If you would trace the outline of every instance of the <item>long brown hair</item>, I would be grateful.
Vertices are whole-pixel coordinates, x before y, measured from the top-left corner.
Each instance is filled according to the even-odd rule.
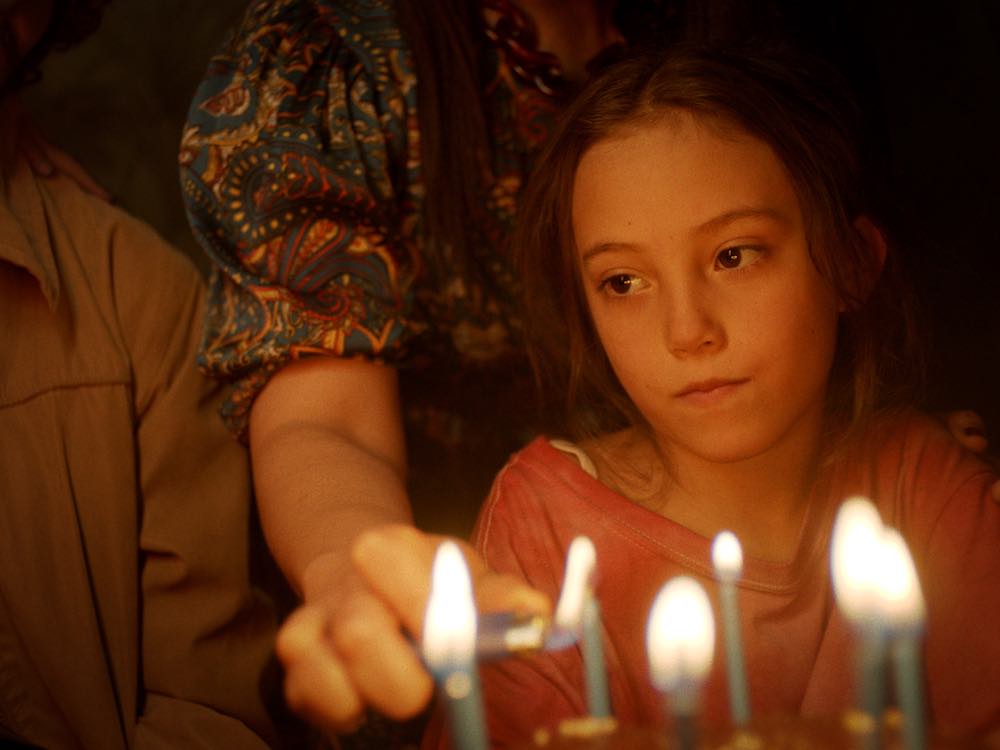
[[[401,29],[411,49],[416,73],[422,174],[426,197],[423,213],[426,239],[448,249],[458,265],[475,256],[470,244],[475,241],[468,228],[468,218],[475,215],[489,177],[491,139],[484,107],[484,50],[489,46],[485,33],[481,0],[397,0],[397,10]],[[684,40],[731,40],[770,30],[780,21],[774,0],[601,0],[614,3],[613,20],[631,49],[662,49]]]
[[[482,102],[481,51],[485,43],[480,3],[476,0],[400,0],[397,4],[401,27],[411,48],[416,70],[422,173],[426,197],[424,215],[426,237],[442,245],[451,247],[451,256],[460,260],[471,257],[467,217],[476,215],[489,162],[489,135]]]
[[[915,322],[895,256],[890,250],[880,271],[877,258],[853,222],[870,210],[860,149],[861,118],[846,86],[831,68],[784,47],[745,51],[708,46],[677,45],[668,53],[648,54],[618,63],[593,82],[569,108],[538,163],[521,212],[514,247],[523,282],[529,351],[544,393],[558,397],[560,406],[549,429],[561,429],[577,439],[644,422],[615,377],[592,325],[581,284],[570,219],[572,187],[577,164],[590,147],[622,127],[657,119],[670,110],[684,110],[737,128],[768,144],[787,168],[802,204],[811,258],[844,305],[828,395],[833,422],[852,436],[863,431],[873,413],[913,394],[906,386],[920,357]]]

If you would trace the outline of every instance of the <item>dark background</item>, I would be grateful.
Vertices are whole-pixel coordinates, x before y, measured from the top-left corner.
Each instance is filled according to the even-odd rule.
[[[1000,1],[968,0],[924,6],[902,0],[840,1],[784,0],[784,13],[797,34],[838,63],[856,86],[875,125],[874,134],[889,177],[888,220],[926,310],[930,376],[927,409],[972,408],[983,414],[994,436],[1000,436],[1000,188]],[[187,106],[211,52],[245,6],[245,0],[113,0],[96,35],[72,51],[52,56],[45,66],[43,80],[24,96],[46,134],[80,159],[126,209],[148,221],[205,269],[206,264],[188,229],[180,200],[176,166],[177,145]]]
[[[995,0],[961,0],[931,4],[917,0],[842,0],[835,2],[784,0],[785,15],[798,35],[835,62],[854,84],[869,117],[886,176],[885,218],[895,244],[902,254],[925,316],[929,377],[925,407],[932,410],[974,409],[984,417],[993,438],[991,452],[996,455],[1000,428],[1000,249],[992,235],[1000,226],[1000,3]]]

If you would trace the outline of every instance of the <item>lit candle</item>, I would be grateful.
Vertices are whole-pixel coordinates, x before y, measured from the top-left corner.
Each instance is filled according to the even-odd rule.
[[[557,632],[578,634],[583,655],[589,715],[596,717],[609,717],[611,712],[601,631],[601,619],[599,602],[594,594],[594,579],[596,564],[596,551],[590,539],[583,535],[573,539],[568,551],[563,586],[553,619]]]
[[[883,528],[877,509],[866,498],[854,497],[845,501],[838,512],[833,531],[831,555],[832,577],[837,602],[847,619],[856,627],[860,640],[858,655],[859,704],[862,711],[873,722],[869,731],[865,732],[865,743],[868,748],[878,746],[881,719],[884,708],[885,674],[885,646],[886,636],[879,609],[879,598],[875,574],[880,564]]]
[[[750,720],[750,709],[741,635],[739,609],[736,584],[741,574],[743,561],[741,546],[735,534],[729,531],[723,531],[716,536],[712,548],[712,559],[716,575],[719,582],[720,602],[724,631],[730,704],[733,723],[737,726],[745,726]]]
[[[896,529],[885,529],[882,541],[882,560],[879,577],[880,608],[893,637],[891,648],[897,697],[903,717],[903,730],[904,746],[909,750],[924,750],[926,743],[922,664],[920,646],[926,615],[925,606],[914,564],[905,542]]]
[[[541,650],[552,651],[567,648],[581,641],[584,629],[585,605],[588,597],[593,598],[593,577],[597,558],[592,543],[583,536],[570,543],[560,594],[552,621],[536,615],[523,616],[511,611],[481,614],[478,621],[477,636],[477,655],[482,659],[494,659]],[[603,665],[603,658],[596,663]]]
[[[675,718],[681,750],[692,750],[697,746],[696,721],[701,685],[710,669],[714,652],[715,630],[710,603],[702,586],[691,577],[680,576],[672,579],[662,587],[652,606],[647,628],[647,653],[652,684],[664,695]]]
[[[482,702],[477,665],[475,659],[476,635],[476,612],[468,569],[459,547],[455,543],[446,541],[438,548],[433,565],[431,591],[425,615],[422,645],[423,658],[438,684],[447,708],[454,747],[458,750],[485,750],[487,745]]]

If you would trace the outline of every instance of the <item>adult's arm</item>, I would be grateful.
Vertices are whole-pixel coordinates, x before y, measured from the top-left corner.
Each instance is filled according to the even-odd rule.
[[[352,728],[368,705],[397,720],[415,715],[427,704],[433,687],[412,643],[419,635],[429,584],[433,555],[441,540],[412,528],[405,488],[406,462],[395,369],[367,361],[317,357],[291,364],[272,378],[256,400],[250,418],[251,455],[261,517],[270,548],[286,576],[305,601],[284,624],[278,639],[278,654],[286,669],[286,696],[291,707],[330,733]],[[547,610],[546,598],[507,577],[492,574],[469,552],[480,605],[488,609]]]
[[[385,523],[409,523],[410,516],[405,487],[406,464],[395,369],[377,363],[321,356],[295,362],[278,372],[258,396],[251,411],[250,439],[254,481],[265,536],[279,566],[306,604],[292,615],[277,644],[287,671],[286,695],[292,707],[326,729],[344,729],[356,721],[367,701],[394,718],[415,714],[428,699],[432,685],[402,635],[391,612],[365,588],[351,568],[350,546],[361,531]]]
[[[305,601],[280,632],[277,651],[286,668],[286,692],[291,706],[328,730],[349,728],[368,704],[393,717],[414,714],[430,696],[430,683],[401,628],[417,634],[424,602],[412,592],[428,579],[435,541],[410,527],[395,371],[375,361],[406,365],[414,335],[433,325],[413,302],[424,264],[413,232],[423,192],[419,176],[415,81],[391,2],[365,2],[364,13],[351,13],[349,3],[256,3],[249,5],[243,24],[211,63],[191,108],[180,155],[183,191],[194,232],[216,265],[200,362],[205,370],[234,386],[223,413],[237,432],[249,426],[254,479],[266,536],[281,567]],[[371,537],[363,555],[351,551],[361,531],[391,523],[388,533]],[[394,561],[383,566],[379,550]]]

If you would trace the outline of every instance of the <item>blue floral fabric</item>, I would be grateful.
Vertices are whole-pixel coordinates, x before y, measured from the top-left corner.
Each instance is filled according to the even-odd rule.
[[[476,215],[467,217],[478,257],[461,264],[423,237],[421,214],[425,188],[422,181],[414,65],[390,0],[256,1],[211,63],[193,101],[183,135],[180,158],[183,195],[194,232],[214,262],[206,329],[199,362],[207,372],[234,385],[223,415],[235,430],[243,431],[253,398],[275,371],[291,360],[309,355],[360,356],[427,373],[428,381],[442,386],[455,373],[492,367],[517,356],[515,286],[506,251],[520,187],[555,117],[558,103],[519,81],[496,50],[485,50],[484,70],[489,71],[484,98],[493,139],[492,172]],[[455,435],[455,422],[438,414],[439,432]],[[414,403],[413,410],[424,409],[432,430],[437,409]]]

